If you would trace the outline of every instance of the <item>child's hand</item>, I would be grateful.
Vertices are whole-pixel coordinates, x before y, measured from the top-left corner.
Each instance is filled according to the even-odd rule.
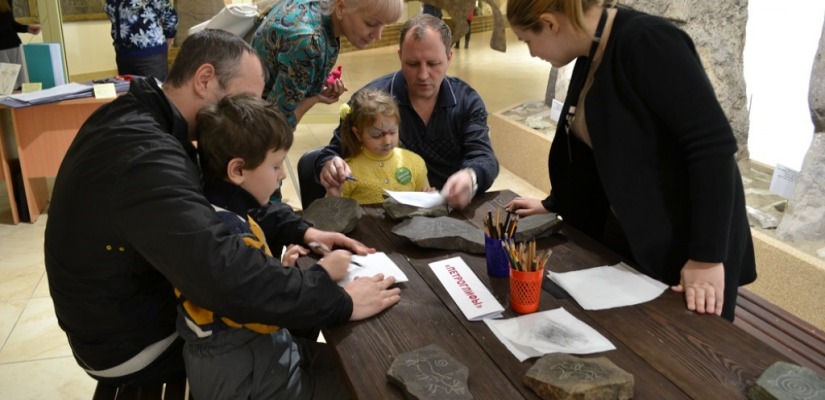
[[[286,250],[282,256],[282,265],[289,267],[295,266],[296,261],[299,257],[304,256],[308,254],[309,250],[299,245],[289,245]]]
[[[338,282],[347,276],[349,266],[351,259],[351,253],[345,250],[334,250],[326,255],[318,261],[318,265],[324,268],[331,277],[333,281]]]

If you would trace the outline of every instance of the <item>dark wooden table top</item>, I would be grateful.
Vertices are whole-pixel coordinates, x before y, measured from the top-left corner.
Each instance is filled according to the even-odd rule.
[[[373,318],[325,330],[324,336],[335,352],[348,380],[353,397],[361,399],[404,399],[403,391],[387,380],[386,373],[396,356],[434,343],[469,368],[469,388],[475,399],[496,399],[539,398],[521,382],[523,375],[535,363],[536,357],[520,363],[493,334],[483,322],[468,322],[427,264],[457,255],[463,259],[505,308],[504,318],[518,316],[509,307],[509,278],[491,278],[486,275],[486,259],[481,255],[421,248],[390,231],[396,222],[386,217],[382,208],[364,207],[365,212],[351,236],[387,254],[408,275],[409,281],[399,285],[402,291],[400,303]],[[608,338],[618,349],[581,357],[605,357],[635,377],[635,399],[729,399],[746,398],[747,391],[765,369],[777,361],[789,361],[786,357],[722,318],[696,314],[686,309],[682,295],[668,290],[654,301],[638,305],[599,311],[584,311],[573,299],[558,299],[543,290],[539,310],[549,310],[561,307]],[[621,258],[571,227],[563,227],[559,233],[538,241],[538,247],[554,249],[547,267],[552,271],[561,272],[617,263]],[[508,191],[483,194],[464,210],[451,212],[452,217],[466,219],[480,228],[483,215],[502,206],[517,195]]]

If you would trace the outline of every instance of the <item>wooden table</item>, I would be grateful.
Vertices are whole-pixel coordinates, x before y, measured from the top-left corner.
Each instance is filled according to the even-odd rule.
[[[483,256],[420,248],[390,231],[395,222],[385,217],[382,208],[368,208],[350,236],[387,253],[409,278],[409,282],[399,285],[402,289],[401,302],[378,316],[323,331],[326,340],[333,348],[350,385],[352,397],[363,399],[404,399],[402,391],[386,379],[386,372],[397,355],[435,343],[469,368],[469,387],[475,399],[536,399],[534,392],[522,383],[522,377],[537,359],[519,362],[491,332],[483,322],[471,322],[466,319],[428,266],[430,262],[460,255],[505,308],[505,318],[518,316],[508,306],[509,283],[507,278],[489,278],[486,274],[486,262]],[[544,290],[541,297],[540,311],[562,307],[609,339],[618,349],[583,357],[604,356],[635,377],[635,399],[729,399],[746,398],[747,391],[765,369],[777,361],[789,361],[784,356],[720,317],[699,315],[686,310],[682,296],[668,290],[656,300],[640,305],[600,311],[584,311],[573,299],[557,299]],[[548,263],[550,270],[560,272],[616,263],[619,257],[570,227],[563,227],[560,233],[538,241],[539,248],[552,247],[553,253]],[[487,212],[507,203],[516,194],[506,191],[481,195],[468,209],[450,214],[457,218],[465,218],[480,227],[482,218]]]
[[[9,166],[15,159],[19,160],[20,168],[27,205],[28,215],[20,215],[20,219],[35,222],[46,206],[49,200],[49,189],[46,181],[46,177],[54,177],[71,143],[82,125],[90,115],[102,105],[108,103],[111,99],[82,98],[19,108],[10,108],[0,105],[0,128],[2,128],[2,141],[7,144],[2,149],[2,170],[5,175]],[[14,222],[18,222],[18,206],[14,198],[10,176],[5,176]]]

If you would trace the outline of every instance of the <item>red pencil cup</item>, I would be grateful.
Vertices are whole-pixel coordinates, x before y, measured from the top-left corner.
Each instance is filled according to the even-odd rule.
[[[516,312],[522,314],[532,313],[538,310],[540,296],[542,288],[542,282],[544,269],[540,269],[535,271],[520,271],[509,267],[510,271],[510,300],[512,308]]]
[[[485,234],[485,252],[488,275],[494,277],[505,277],[509,276],[509,261],[505,250],[502,246],[502,240],[500,239],[491,238]]]

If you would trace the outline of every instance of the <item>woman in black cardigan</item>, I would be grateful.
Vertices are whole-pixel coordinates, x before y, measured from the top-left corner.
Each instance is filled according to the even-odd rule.
[[[19,47],[22,43],[17,33],[29,33],[33,35],[37,35],[41,29],[40,25],[26,25],[18,23],[14,18],[12,0],[0,0],[0,62],[5,63],[22,64],[22,60]],[[17,78],[15,89],[22,85],[23,73],[21,70]]]
[[[597,0],[508,0],[507,15],[514,33],[528,45],[532,56],[540,57],[557,68],[577,60],[560,121],[550,152],[549,165],[552,193],[545,200],[517,198],[508,206],[522,216],[556,211],[565,221],[633,261],[645,273],[672,286],[673,290],[685,293],[687,308],[700,313],[714,313],[733,321],[738,286],[752,282],[756,277],[754,256],[741,178],[734,157],[737,147],[735,137],[702,66],[690,37],[666,20],[624,8],[612,8]]]

